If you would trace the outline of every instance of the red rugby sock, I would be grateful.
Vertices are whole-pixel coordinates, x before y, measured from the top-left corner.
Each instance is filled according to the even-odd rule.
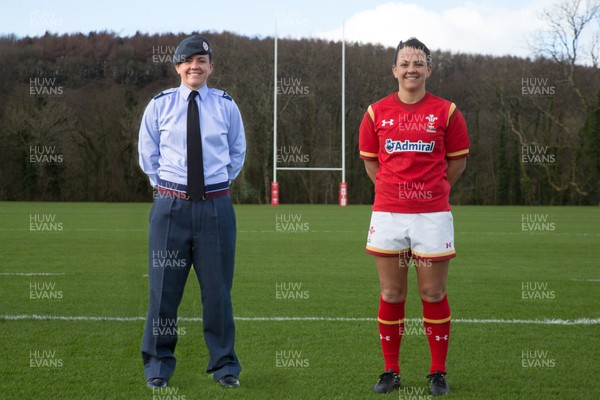
[[[385,372],[390,369],[399,374],[400,370],[399,363],[399,354],[402,334],[404,326],[404,301],[399,303],[389,303],[380,298],[380,304],[378,314],[378,323],[381,343],[385,364]]]
[[[424,326],[430,347],[431,359],[430,373],[434,373],[438,371],[446,373],[446,361],[450,336],[450,310],[446,294],[441,302],[434,303],[430,303],[422,300],[423,308]]]

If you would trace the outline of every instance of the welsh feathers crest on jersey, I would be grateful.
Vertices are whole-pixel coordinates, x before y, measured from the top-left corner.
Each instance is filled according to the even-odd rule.
[[[426,119],[428,122],[427,132],[435,133],[436,131],[435,122],[439,119],[432,114],[429,114],[426,118]]]

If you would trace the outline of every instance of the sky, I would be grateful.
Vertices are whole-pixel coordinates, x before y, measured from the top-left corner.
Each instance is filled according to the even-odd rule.
[[[195,31],[228,31],[252,37],[273,37],[277,26],[278,37],[303,37],[342,40],[342,25],[348,42],[375,43],[394,48],[400,40],[415,36],[425,43],[432,50],[498,55],[531,56],[531,45],[536,31],[544,28],[544,23],[539,17],[541,11],[554,5],[558,0],[424,0],[418,1],[352,0],[311,0],[295,1],[283,0],[245,1],[237,0],[205,1],[111,0],[93,1],[53,0],[0,0],[0,35],[14,34],[18,37],[43,35],[47,31],[55,33],[70,33],[108,30],[123,36],[133,35],[137,31],[144,33],[189,33]]]

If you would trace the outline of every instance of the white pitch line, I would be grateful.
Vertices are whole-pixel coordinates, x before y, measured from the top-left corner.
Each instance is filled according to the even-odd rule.
[[[109,228],[105,229],[95,228],[66,228],[61,230],[61,232],[71,231],[92,232],[147,232],[147,229],[129,229]],[[29,228],[0,228],[0,231],[30,231],[34,232],[39,233],[39,231],[32,230]],[[43,232],[45,231],[40,231]]]
[[[600,233],[563,232],[530,232],[514,231],[512,232],[455,232],[456,235],[515,235],[536,237],[537,236],[585,236],[599,237]],[[238,233],[243,234],[266,233],[345,233],[353,233],[362,234],[364,230],[319,230],[312,229],[304,231],[297,231],[257,230],[238,230]],[[147,229],[129,229],[109,228],[105,229],[93,228],[65,228],[60,232],[68,232],[72,231],[81,232],[147,232]],[[0,228],[0,231],[29,231],[29,228]]]
[[[106,316],[108,317],[96,316],[62,316],[40,315],[33,314],[33,315],[22,314],[18,315],[4,315],[0,316],[0,319],[11,320],[44,320],[67,321],[103,321],[124,322],[143,321],[147,318],[143,317],[114,317]]]
[[[67,275],[64,273],[46,273],[40,272],[42,273],[28,272],[19,273],[17,272],[8,272],[4,273],[0,273],[0,276],[62,276]]]
[[[539,231],[541,232],[532,231],[530,232],[517,231],[513,232],[455,232],[455,234],[460,235],[514,235],[529,236],[534,237],[541,236],[539,237],[548,236],[560,235],[567,236],[600,236],[600,233],[589,233],[571,232]]]
[[[482,324],[523,324],[546,325],[561,325],[565,326],[582,325],[600,325],[600,318],[580,318],[572,320],[556,319],[527,319],[523,320],[517,319],[459,319],[452,319],[453,323]],[[0,315],[0,319],[9,320],[46,320],[69,321],[99,321],[126,322],[145,321],[146,317],[139,316],[135,317],[88,316],[65,316],[20,314],[18,315]],[[377,318],[366,317],[362,318],[358,317],[276,317],[234,317],[238,321],[263,322],[305,322],[309,321],[324,322],[376,322]],[[180,317],[179,320],[185,322],[201,322],[203,318],[195,317]],[[406,320],[413,322],[420,322],[422,319],[415,318]]]

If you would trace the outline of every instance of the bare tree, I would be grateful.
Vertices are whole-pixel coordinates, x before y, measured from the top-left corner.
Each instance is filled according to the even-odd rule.
[[[593,66],[597,67],[600,60],[600,31],[599,27],[600,19],[600,0],[564,0],[543,11],[540,17],[549,27],[537,35],[536,44],[532,47],[535,53],[550,58],[562,66],[563,73],[569,85],[576,93],[583,106],[587,109],[589,102],[576,83],[575,78],[576,65],[588,57]],[[595,31],[591,33],[591,43],[587,51],[580,41],[584,36],[584,32],[595,27]]]
[[[548,27],[537,35],[535,44],[531,46],[534,53],[540,57],[536,64],[525,66],[521,86],[521,93],[516,93],[514,88],[507,90],[498,90],[500,110],[508,125],[509,129],[517,138],[523,152],[544,149],[549,150],[555,158],[553,162],[534,165],[520,165],[521,182],[529,182],[528,187],[521,187],[526,197],[532,198],[532,179],[542,180],[563,199],[572,195],[585,197],[590,193],[585,189],[591,186],[590,177],[584,173],[581,167],[582,145],[581,132],[592,109],[597,107],[595,95],[598,82],[586,81],[578,75],[586,61],[598,65],[598,47],[600,31],[596,25],[600,19],[600,0],[563,0],[541,13],[540,17]],[[559,66],[558,74],[549,80],[548,60]],[[565,106],[571,102],[580,103],[579,112],[567,114]],[[582,40],[589,33],[592,38],[587,48]],[[546,95],[539,95],[535,90],[546,89]]]

